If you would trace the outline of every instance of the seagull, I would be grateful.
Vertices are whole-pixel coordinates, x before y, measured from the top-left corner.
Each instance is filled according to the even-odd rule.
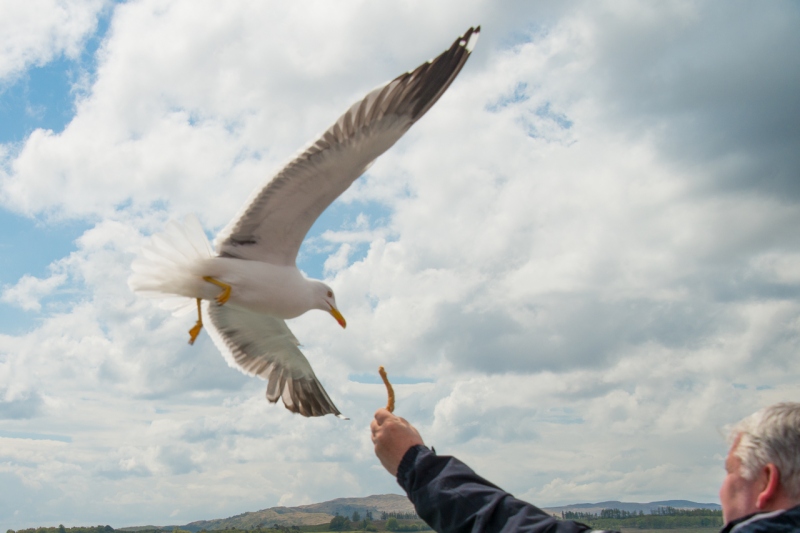
[[[189,332],[192,345],[204,326],[230,366],[267,380],[266,399],[274,404],[280,397],[288,410],[307,417],[331,414],[344,418],[324,389],[285,322],[315,308],[331,314],[343,329],[347,323],[338,309],[333,290],[324,282],[305,278],[296,266],[296,256],[306,235],[318,216],[435,104],[459,73],[477,42],[480,26],[466,30],[444,53],[376,89],[354,104],[328,129],[261,188],[257,189],[241,211],[216,238],[213,251],[202,227],[195,216],[168,223],[164,232],[154,235],[131,266],[133,271],[128,283],[132,290],[161,298],[174,309],[197,309],[197,322]]]

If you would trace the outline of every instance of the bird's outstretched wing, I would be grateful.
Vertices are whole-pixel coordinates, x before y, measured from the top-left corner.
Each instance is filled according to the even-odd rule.
[[[273,404],[281,397],[286,408],[307,417],[331,414],[344,418],[329,397],[315,375],[308,361],[298,347],[299,343],[283,320],[250,311],[230,304],[220,305],[210,302],[204,302],[204,308],[212,324],[206,324],[211,337],[230,365],[250,375],[258,375],[268,381],[266,397]]]
[[[449,49],[434,59],[376,89],[354,105],[315,142],[284,168],[262,189],[256,192],[244,209],[220,234],[217,240],[217,252],[223,256],[262,261],[294,267],[297,254],[304,237],[318,216],[365,171],[372,161],[394,144],[441,96],[463,67],[479,35],[480,27],[471,28],[455,41]]]

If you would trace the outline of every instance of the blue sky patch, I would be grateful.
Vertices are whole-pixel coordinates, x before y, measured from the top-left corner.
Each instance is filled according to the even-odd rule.
[[[0,291],[15,284],[26,274],[39,278],[48,278],[51,274],[49,265],[55,261],[67,256],[76,249],[75,241],[92,226],[87,222],[78,220],[64,221],[56,223],[45,223],[13,213],[7,210],[0,208],[0,283]],[[27,312],[14,305],[0,301],[0,333],[17,334],[32,329],[38,322],[39,313],[31,311]],[[66,295],[67,301],[72,298]]]
[[[348,374],[348,380],[352,382],[366,384],[384,384],[378,373],[374,372],[375,373],[368,373]],[[409,384],[432,383],[436,381],[432,378],[421,378],[408,376],[394,375],[390,375],[389,379],[392,384],[400,385]]]
[[[0,430],[0,437],[9,438],[20,439],[43,440],[49,440],[70,443],[72,442],[72,437],[65,435],[24,432],[10,431]]]
[[[100,15],[95,32],[88,37],[78,59],[71,59],[62,55],[41,66],[33,66],[27,69],[24,74],[10,80],[0,80],[0,143],[21,143],[37,128],[48,129],[57,133],[62,131],[74,116],[75,110],[76,87],[81,86],[89,87],[93,81],[97,68],[96,53],[106,36],[113,10],[105,9]]]
[[[494,113],[498,112],[502,109],[511,105],[527,101],[530,97],[527,91],[527,83],[520,82],[514,87],[513,91],[508,94],[500,96],[497,100],[486,105],[486,110]]]
[[[322,235],[327,231],[368,231],[387,226],[393,211],[385,204],[373,201],[367,202],[356,201],[348,203],[336,201],[324,211],[311,227],[300,249],[297,260],[297,267],[313,279],[324,279],[324,264],[328,257],[337,251],[340,245],[323,239]],[[352,264],[363,259],[369,250],[369,242],[351,243],[352,248],[348,264]],[[367,217],[369,224],[367,228],[356,227],[356,222],[361,213]]]
[[[25,273],[41,278],[50,276],[49,266],[52,262],[67,256],[76,249],[75,241],[93,226],[89,222],[81,220],[72,220],[47,223],[10,212],[0,207],[0,228],[4,228],[0,234],[0,286],[15,284]]]
[[[573,123],[565,114],[556,112],[552,110],[550,102],[546,102],[545,104],[540,106],[536,109],[535,114],[540,117],[551,120],[564,129],[568,129],[572,127]]]
[[[0,143],[21,143],[36,129],[40,128],[61,132],[74,116],[74,105],[71,91],[75,62],[61,58],[40,67],[31,68],[13,84],[0,92]]]

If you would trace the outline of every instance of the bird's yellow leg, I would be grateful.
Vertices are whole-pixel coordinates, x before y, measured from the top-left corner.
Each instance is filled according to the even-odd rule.
[[[202,320],[201,309],[201,298],[196,298],[197,306],[198,318],[196,323],[194,327],[189,330],[190,336],[189,344],[193,345],[203,326]]]
[[[212,277],[208,276],[204,276],[203,279],[208,282],[213,284],[223,289],[222,293],[216,297],[216,301],[220,306],[227,302],[230,296],[231,292],[231,286],[220,281]]]

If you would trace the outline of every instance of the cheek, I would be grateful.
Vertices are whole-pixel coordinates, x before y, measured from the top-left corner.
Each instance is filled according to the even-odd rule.
[[[736,512],[734,503],[728,492],[727,493],[726,488],[724,484],[720,491],[720,500],[722,508],[723,521],[726,525],[737,514]]]
[[[723,510],[723,518],[726,523],[756,511],[750,500],[753,500],[751,487],[747,482],[738,476],[732,475],[727,475],[721,486],[719,495]]]
[[[735,485],[735,476],[729,473],[724,477],[722,485],[722,489],[729,493],[733,488],[734,483]]]
[[[720,501],[724,503],[731,498],[731,481],[729,475],[724,478],[719,491],[719,495]]]

